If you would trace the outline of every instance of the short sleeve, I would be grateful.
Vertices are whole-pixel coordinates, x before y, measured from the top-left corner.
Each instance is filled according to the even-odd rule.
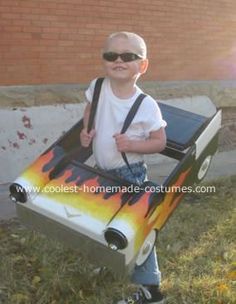
[[[159,129],[163,127],[164,129],[167,125],[167,124],[165,120],[163,120],[162,114],[157,102],[152,98],[150,96],[145,104],[145,102],[142,104],[144,105],[143,109],[143,113],[145,116],[145,118],[143,122],[143,127],[146,139],[148,136],[149,138],[150,132],[159,130]]]
[[[85,92],[85,95],[88,102],[91,103],[93,98],[93,96],[95,85],[97,79],[95,79],[91,81],[88,88]]]

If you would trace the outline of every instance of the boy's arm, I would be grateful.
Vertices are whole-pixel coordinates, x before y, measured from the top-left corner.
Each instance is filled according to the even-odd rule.
[[[114,137],[116,141],[117,148],[119,152],[131,153],[150,154],[160,152],[165,149],[166,143],[166,136],[165,129],[163,128],[158,129],[160,130],[150,132],[150,135],[148,139],[144,140],[135,140],[129,139],[129,137],[125,134],[115,134]]]

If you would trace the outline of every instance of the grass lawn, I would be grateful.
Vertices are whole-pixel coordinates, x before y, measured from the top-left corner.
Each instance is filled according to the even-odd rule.
[[[164,228],[160,233],[157,243],[160,267],[162,271],[162,290],[166,295],[168,304],[236,304],[236,218],[235,214],[236,198],[236,176],[220,180],[210,184],[216,187],[216,193],[209,193],[193,194],[185,197]],[[109,270],[97,274],[93,271],[96,266],[90,264],[79,253],[65,247],[61,244],[51,240],[35,232],[27,231],[16,219],[6,222],[0,222],[0,304],[111,304],[133,288],[125,278],[116,280]]]

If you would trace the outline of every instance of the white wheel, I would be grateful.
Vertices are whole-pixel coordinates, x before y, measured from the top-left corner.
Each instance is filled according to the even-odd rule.
[[[205,176],[210,166],[211,161],[212,157],[211,155],[208,155],[203,162],[200,167],[197,175],[199,181],[201,181]]]
[[[137,257],[136,264],[137,265],[139,266],[143,264],[149,256],[155,244],[156,238],[156,231],[154,230],[152,230],[146,238],[142,246],[141,247]]]

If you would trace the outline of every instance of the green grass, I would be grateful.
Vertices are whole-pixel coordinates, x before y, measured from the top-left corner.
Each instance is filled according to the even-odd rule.
[[[197,194],[186,196],[159,235],[157,243],[160,267],[162,271],[162,289],[167,297],[167,304],[231,304],[236,303],[236,218],[235,214],[236,198],[236,176],[217,181],[213,183],[216,187],[216,193],[202,194]],[[96,266],[89,264],[79,253],[69,249],[57,242],[48,239],[40,234],[26,230],[17,220],[0,223],[0,304],[110,304],[121,296],[128,293],[133,287],[129,285],[126,279],[116,280],[110,271],[105,271],[97,275],[92,271]]]

